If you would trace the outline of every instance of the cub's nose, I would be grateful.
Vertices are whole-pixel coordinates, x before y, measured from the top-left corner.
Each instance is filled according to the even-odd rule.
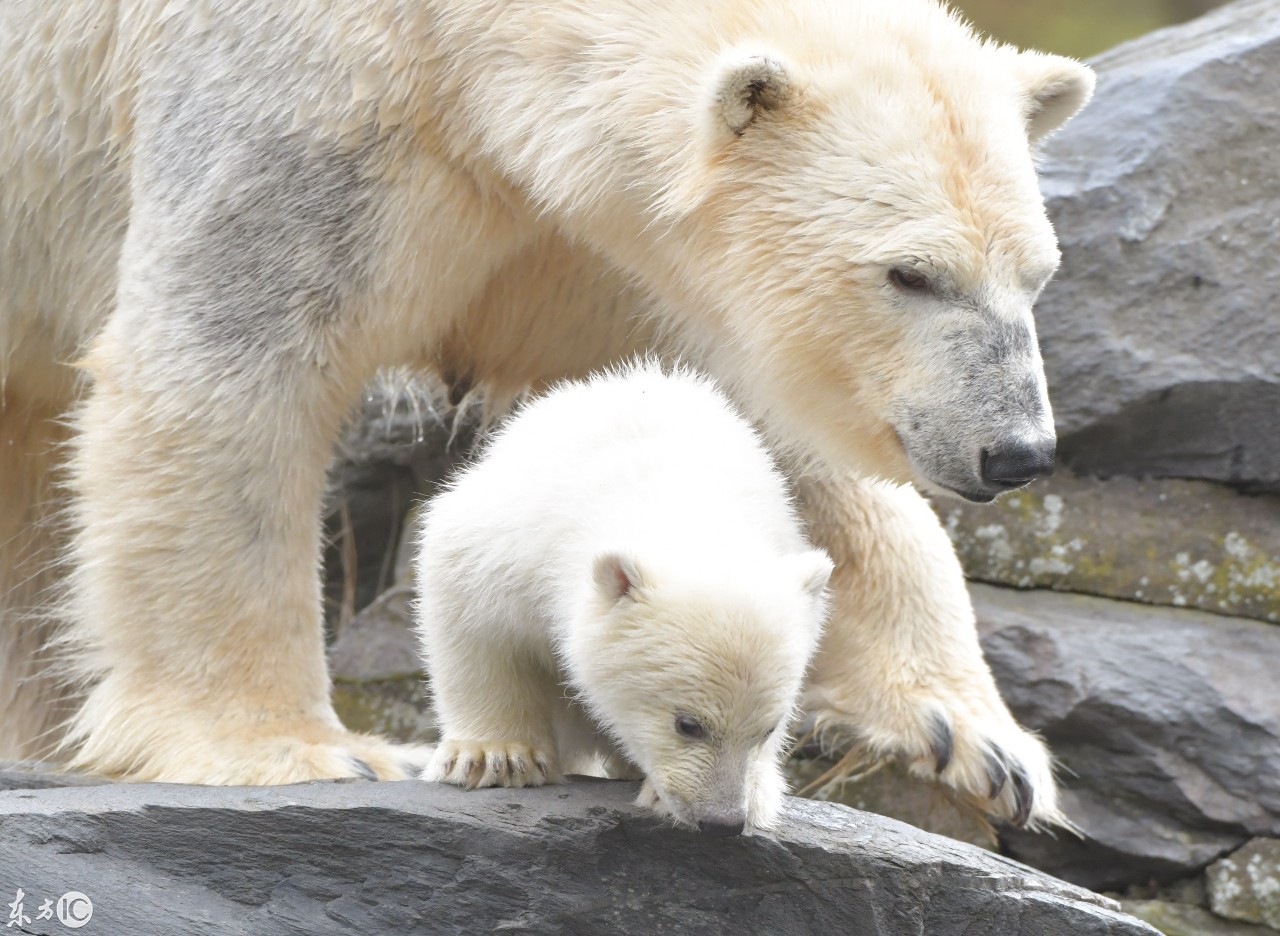
[[[714,837],[731,837],[741,835],[745,826],[745,819],[727,816],[701,820],[698,823],[699,830],[706,835]]]
[[[983,450],[981,454],[981,475],[983,482],[996,487],[1008,489],[1020,487],[1039,477],[1049,475],[1053,473],[1056,442],[1052,439],[1047,442],[1029,444],[1021,443],[1003,446],[993,450]]]

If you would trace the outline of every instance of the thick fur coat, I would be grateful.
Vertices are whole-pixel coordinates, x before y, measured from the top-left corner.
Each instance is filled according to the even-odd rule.
[[[809,485],[813,510],[872,524],[821,528],[831,555],[893,557],[916,530],[880,526],[873,476],[984,501],[1048,468],[1052,427],[1030,307],[1058,259],[1036,183],[1030,148],[1085,102],[1093,77],[1078,63],[983,42],[931,0],[640,0],[288,0],[14,0],[0,7],[0,82],[8,120],[0,144],[0,737],[4,755],[46,753],[54,740],[77,766],[135,779],[266,784],[353,774],[404,777],[423,753],[345,732],[330,707],[316,572],[321,494],[333,440],[360,387],[385,365],[433,366],[458,387],[488,387],[494,398],[618,360],[640,345],[675,348],[717,377]],[[960,588],[934,586],[935,570],[892,568],[907,594],[884,605],[886,635],[865,665],[895,679],[826,693],[851,707],[824,712],[824,722],[923,765],[993,810],[1020,820],[1053,814],[1051,781],[1011,792],[1009,759],[1034,758],[1026,776],[1047,777],[1047,756],[1037,742],[1010,751],[986,712],[1005,709],[969,637],[923,658],[912,633],[970,627]],[[64,726],[37,648],[52,632],[74,699]],[[856,698],[908,683],[916,703],[884,722]],[[861,647],[864,621],[836,617],[826,640]],[[855,575],[838,607],[864,607]],[[942,691],[961,672],[966,692]]]
[[[521,409],[425,513],[417,568],[419,630],[442,739],[426,776],[468,786],[537,785],[572,771],[645,776],[642,801],[686,824],[728,833],[773,824],[785,786],[780,765],[805,671],[819,638],[831,561],[806,541],[786,483],[754,430],[707,379],[649,365],[562,385]]]

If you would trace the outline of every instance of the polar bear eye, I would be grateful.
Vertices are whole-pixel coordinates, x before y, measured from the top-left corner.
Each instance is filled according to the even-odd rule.
[[[699,740],[703,739],[705,735],[705,730],[703,726],[699,721],[688,715],[677,715],[675,719],[675,727],[678,733],[690,739]]]
[[[901,267],[895,267],[889,271],[888,278],[891,284],[905,292],[919,293],[930,290],[931,284],[927,276],[913,269]]]

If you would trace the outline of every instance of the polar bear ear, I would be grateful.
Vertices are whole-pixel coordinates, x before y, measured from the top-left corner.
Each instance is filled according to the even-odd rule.
[[[1023,52],[1017,56],[1019,79],[1023,87],[1025,112],[1030,142],[1036,143],[1051,135],[1083,108],[1092,95],[1096,81],[1095,73],[1088,66],[1069,58],[1036,52]]]
[[[807,594],[816,599],[822,596],[829,582],[834,566],[827,553],[819,548],[791,556],[788,561],[799,580],[802,588]]]
[[[628,596],[634,597],[634,591],[647,585],[647,580],[632,556],[619,553],[605,553],[596,558],[593,569],[593,579],[602,598],[611,605]]]
[[[711,120],[722,133],[741,136],[761,112],[781,107],[793,94],[792,70],[780,57],[772,53],[749,49],[734,49],[721,56],[712,72],[710,103]]]

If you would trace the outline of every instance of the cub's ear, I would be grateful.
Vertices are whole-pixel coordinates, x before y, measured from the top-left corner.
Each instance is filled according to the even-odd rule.
[[[815,599],[821,597],[828,583],[834,567],[831,560],[825,551],[818,549],[790,556],[787,560],[805,592]]]
[[[783,106],[793,95],[792,70],[786,62],[773,53],[749,49],[734,49],[722,55],[717,61],[712,71],[710,90],[710,117],[713,133],[720,136],[741,136],[761,112]]]
[[[1024,105],[1029,137],[1032,143],[1037,143],[1053,133],[1083,108],[1093,94],[1096,81],[1095,73],[1088,66],[1069,58],[1036,52],[1022,52],[1017,57],[1018,76],[1024,92]]]
[[[648,584],[646,578],[633,557],[619,553],[606,553],[596,557],[593,568],[593,579],[599,593],[608,604],[614,604],[626,596],[634,597],[634,592]]]

